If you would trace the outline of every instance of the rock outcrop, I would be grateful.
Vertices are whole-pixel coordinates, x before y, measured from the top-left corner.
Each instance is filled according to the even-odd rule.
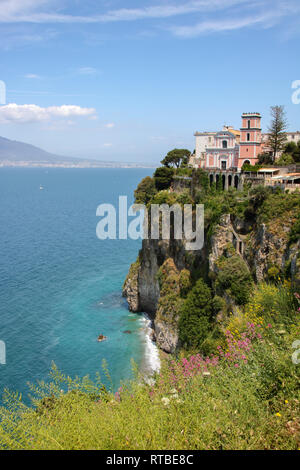
[[[123,288],[123,294],[127,299],[130,310],[134,312],[146,312],[153,318],[155,335],[156,340],[160,348],[167,352],[174,352],[178,345],[178,316],[172,305],[172,298],[168,297],[168,303],[162,291],[164,286],[160,283],[159,278],[160,269],[168,261],[167,265],[168,269],[172,268],[172,275],[180,276],[182,270],[192,271],[196,269],[201,276],[207,279],[209,273],[218,273],[218,261],[228,249],[234,250],[245,262],[255,281],[261,281],[268,278],[270,267],[277,267],[280,272],[289,269],[292,279],[300,284],[300,261],[299,256],[300,242],[289,246],[289,234],[293,221],[292,217],[285,218],[285,222],[275,219],[267,224],[252,225],[236,217],[227,214],[222,216],[210,239],[206,239],[204,246],[201,250],[189,252],[185,250],[185,242],[181,240],[144,240],[137,262],[132,265],[129,272]],[[179,294],[174,283],[174,297]]]

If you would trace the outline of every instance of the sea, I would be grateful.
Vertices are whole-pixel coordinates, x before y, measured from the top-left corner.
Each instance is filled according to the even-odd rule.
[[[118,217],[119,196],[128,196],[128,205],[133,204],[133,192],[142,178],[153,173],[152,169],[137,169],[5,168],[0,168],[0,342],[6,358],[0,357],[0,397],[5,388],[22,394],[26,402],[29,391],[28,383],[34,384],[42,380],[49,381],[49,372],[53,363],[66,375],[83,377],[89,375],[92,380],[99,372],[104,384],[109,385],[102,368],[103,360],[106,361],[113,389],[117,389],[121,381],[130,379],[133,375],[132,360],[144,373],[151,373],[159,368],[158,352],[150,336],[150,321],[146,315],[130,313],[126,301],[122,296],[122,285],[131,263],[135,261],[141,246],[141,240],[119,239],[99,240],[96,235],[96,226],[100,219],[96,214],[97,207],[104,203],[114,205]],[[97,340],[101,333],[108,338],[102,342]]]

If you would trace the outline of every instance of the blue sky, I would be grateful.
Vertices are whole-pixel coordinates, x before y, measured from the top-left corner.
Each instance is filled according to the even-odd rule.
[[[263,129],[268,126],[270,105],[285,104],[290,130],[300,130],[300,106],[292,103],[292,82],[300,79],[299,52],[300,28],[300,0],[294,0],[130,0],[0,0],[0,80],[4,81],[7,87],[6,104],[0,105],[0,136],[35,144],[55,154],[110,160],[159,162],[170,149],[177,147],[194,148],[194,131],[217,130],[225,123],[239,128],[241,112],[258,111],[263,114]]]

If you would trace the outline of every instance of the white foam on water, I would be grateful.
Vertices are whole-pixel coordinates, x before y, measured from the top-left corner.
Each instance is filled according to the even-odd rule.
[[[151,327],[152,322],[148,315],[144,313],[140,320],[142,324],[142,329],[145,340],[145,357],[144,368],[148,375],[152,375],[156,372],[159,372],[161,366],[159,354],[159,350],[155,342],[153,341],[152,336],[153,331]]]

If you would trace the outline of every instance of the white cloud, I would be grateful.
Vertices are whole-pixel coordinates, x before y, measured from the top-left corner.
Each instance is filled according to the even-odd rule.
[[[78,73],[81,75],[94,75],[98,73],[96,69],[92,67],[82,67],[78,69]]]
[[[104,143],[103,146],[104,147],[108,148],[112,146],[112,143]]]
[[[53,118],[88,117],[96,115],[96,111],[94,108],[85,108],[74,105],[67,105],[46,107],[44,108],[34,104],[20,105],[13,103],[4,106],[0,106],[0,123],[21,123],[40,122],[49,121]]]
[[[40,75],[34,74],[28,73],[30,74],[26,74],[25,77],[25,78],[30,79],[39,79],[42,77],[38,76]]]
[[[144,19],[166,18],[170,17],[199,12],[213,11],[217,9],[221,9],[245,3],[249,0],[195,0],[184,3],[144,7],[142,8],[125,8],[109,11],[103,14],[92,14],[89,16],[79,16],[60,13],[44,12],[39,11],[40,7],[51,5],[50,0],[22,0],[22,2],[18,0],[2,0],[3,4],[0,11],[0,22],[20,22],[43,23],[102,23],[122,21],[132,21]]]
[[[115,126],[115,123],[109,123],[105,124],[105,127],[109,129],[112,128],[116,127]]]
[[[300,11],[299,3],[297,6],[293,1],[290,3],[286,2],[282,3],[278,2],[273,4],[273,9],[268,9],[264,8],[262,11],[256,14],[244,16],[239,14],[238,17],[229,16],[224,16],[220,19],[209,20],[203,21],[193,25],[179,26],[170,27],[169,29],[174,35],[187,38],[199,36],[204,34],[215,33],[225,31],[231,31],[258,25],[265,28],[271,27],[275,25],[284,17]]]
[[[285,16],[295,17],[299,11],[299,0],[257,0],[250,2],[246,0],[188,0],[184,1],[176,0],[157,5],[135,8],[122,8],[108,11],[102,14],[96,13],[92,9],[89,15],[64,14],[64,9],[59,0],[0,0],[1,7],[0,12],[0,23],[79,23],[84,24],[97,23],[126,22],[148,19],[164,19],[186,15],[202,14],[201,21],[193,25],[175,25],[171,28],[164,25],[159,26],[179,37],[193,37],[205,34],[236,30],[257,25],[261,27],[270,27],[275,25]],[[89,75],[96,73],[92,67],[82,67],[78,73]],[[222,11],[222,17],[219,16]]]

